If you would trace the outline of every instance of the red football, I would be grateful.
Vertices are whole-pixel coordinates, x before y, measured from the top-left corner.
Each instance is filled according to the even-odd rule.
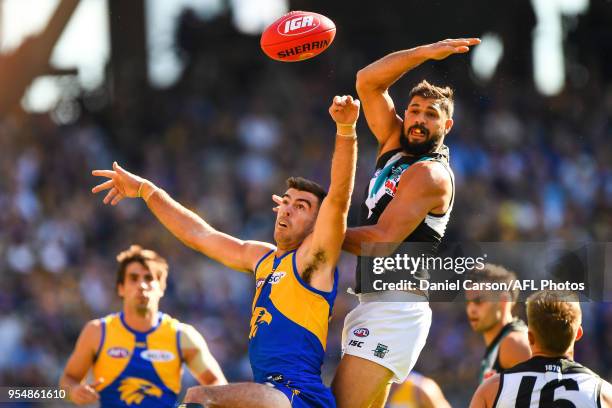
[[[335,36],[336,30],[335,24],[329,18],[317,13],[302,11],[292,11],[272,23],[262,34],[260,43],[263,51],[271,58],[278,61],[289,62],[300,61],[311,58],[321,53],[330,46]]]

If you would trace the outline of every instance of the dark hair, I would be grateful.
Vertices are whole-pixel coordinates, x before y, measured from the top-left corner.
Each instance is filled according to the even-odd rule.
[[[131,245],[128,249],[121,252],[117,255],[116,259],[119,264],[116,279],[116,287],[125,282],[125,272],[128,265],[133,262],[137,262],[141,264],[155,276],[160,281],[162,289],[165,289],[168,272],[168,264],[166,260],[160,256],[155,251],[144,249],[138,245]]]
[[[425,80],[423,80],[412,89],[409,94],[408,103],[412,100],[414,96],[419,96],[423,98],[432,99],[440,101],[442,110],[447,114],[448,118],[452,118],[454,109],[454,92],[451,88],[447,86],[443,88],[431,84]]]
[[[315,195],[319,200],[319,206],[327,194],[326,190],[322,186],[315,182],[301,177],[290,177],[286,180],[286,184],[288,188],[293,188],[298,190],[303,191],[309,192]]]
[[[503,267],[503,266],[488,263],[481,269],[475,268],[470,270],[467,274],[466,279],[470,279],[476,283],[484,282],[497,283],[504,283],[509,285],[509,287],[513,287],[513,284],[517,277],[515,273]],[[518,288],[506,291],[510,294],[512,302],[516,302],[519,292]]]
[[[528,324],[529,329],[533,332],[541,347],[547,351],[555,354],[562,355],[567,352],[575,338],[578,328],[581,323],[581,311],[577,295],[567,292],[540,291],[530,296],[527,300],[526,305]]]

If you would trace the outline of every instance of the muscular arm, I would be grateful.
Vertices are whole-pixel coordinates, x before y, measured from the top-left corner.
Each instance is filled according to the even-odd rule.
[[[344,105],[337,106],[335,101],[330,108],[330,113],[334,119],[338,123],[338,127],[331,167],[331,179],[329,191],[319,210],[313,231],[298,251],[298,266],[304,277],[309,278],[308,274],[316,272],[310,280],[311,285],[318,289],[329,291],[333,286],[333,271],[340,255],[346,229],[349,204],[353,188],[357,155],[357,145],[356,136],[343,136],[346,132],[341,123],[349,123],[353,125],[357,120],[359,109],[359,101],[354,101],[348,96]],[[349,133],[354,133],[354,126]]]
[[[474,395],[470,404],[469,408],[492,408],[499,389],[500,379],[500,375],[495,375],[487,380],[479,386]]]
[[[531,352],[528,341],[527,332],[513,332],[504,337],[500,345],[499,356],[500,364],[503,369],[508,369],[531,358]]]
[[[95,193],[109,189],[108,195],[104,198],[104,203],[115,205],[125,197],[143,197],[151,211],[166,228],[176,237],[186,245],[231,268],[241,271],[252,271],[257,261],[268,251],[275,247],[266,243],[255,241],[244,241],[216,230],[193,212],[183,206],[151,182],[129,172],[121,167],[115,162],[112,170],[95,170],[91,173],[95,176],[106,177],[110,179],[91,189]]]
[[[228,383],[219,365],[208,349],[206,342],[200,333],[192,325],[182,324],[180,330],[181,330],[180,339],[180,347],[184,360],[190,371],[200,384],[205,385],[223,385]]]
[[[432,162],[419,162],[411,166],[401,177],[396,194],[384,211],[375,225],[350,228],[346,231],[343,249],[356,255],[361,255],[362,243],[370,243],[374,242],[399,244],[420,224],[429,212],[449,205],[452,192],[451,181],[447,171],[438,163]],[[389,246],[387,251],[392,252],[395,248]]]
[[[370,129],[375,136],[380,146],[384,146],[390,137],[400,132],[403,120],[397,115],[393,101],[388,92],[389,87],[410,70],[417,67],[428,59],[427,55],[423,52],[423,47],[417,47],[392,53],[357,71],[356,86],[357,92],[363,104],[364,114]]]
[[[219,231],[212,227],[196,214],[183,206],[172,198],[164,191],[156,187],[147,180],[143,186],[143,197],[148,197],[148,194],[152,194],[147,201],[147,206],[162,224],[176,237],[187,246],[198,251],[232,269],[248,272],[253,271],[256,263],[269,250],[274,249],[273,245],[257,241],[245,241]]]
[[[449,39],[434,43],[392,53],[378,60],[362,69],[357,73],[356,88],[364,108],[364,113],[369,126],[377,139],[381,150],[386,148],[388,144],[396,143],[399,147],[399,140],[396,141],[390,137],[399,133],[402,125],[402,120],[396,113],[394,104],[388,93],[388,89],[407,72],[415,68],[424,62],[431,59],[440,60],[456,53],[464,53],[469,51],[469,46],[478,44],[480,40],[476,38],[468,38],[466,39]]]
[[[60,387],[65,390],[72,401],[78,404],[91,403],[99,398],[93,387],[102,382],[103,379],[97,379],[95,383],[90,385],[82,383],[86,376],[94,361],[95,356],[101,337],[101,325],[99,320],[94,320],[87,323],[80,334],[75,347],[66,365],[59,382]]]

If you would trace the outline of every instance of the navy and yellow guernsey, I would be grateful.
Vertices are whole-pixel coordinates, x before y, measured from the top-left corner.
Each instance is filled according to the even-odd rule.
[[[334,282],[332,292],[327,292],[315,289],[305,282],[299,275],[296,263],[296,251],[293,250],[276,259],[274,251],[270,251],[260,260],[255,269],[256,291],[253,302],[249,338],[249,354],[255,382],[270,384],[287,395],[293,407],[335,407],[335,402],[330,390],[322,384],[321,369],[325,355],[328,325],[337,291],[338,274],[337,267],[334,272]]]
[[[100,395],[101,408],[117,408],[122,407],[139,408],[170,407],[174,406],[181,387],[182,359],[179,342],[180,333],[178,329],[179,322],[167,315],[160,312],[155,326],[146,332],[139,332],[129,327],[125,322],[123,313],[112,314],[100,319],[102,324],[102,334],[100,344],[93,367],[94,378],[104,378],[103,383],[96,388]]]

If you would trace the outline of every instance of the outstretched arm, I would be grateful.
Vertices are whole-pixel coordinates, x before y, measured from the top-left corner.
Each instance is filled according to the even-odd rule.
[[[125,197],[142,197],[151,211],[168,230],[186,245],[231,268],[241,271],[252,271],[260,258],[274,246],[266,243],[255,241],[244,241],[216,230],[200,217],[177,202],[164,191],[149,181],[125,170],[115,162],[112,170],[93,170],[92,175],[110,178],[92,189],[93,194],[105,190],[110,190],[104,199],[105,204],[115,205]]]
[[[298,265],[304,276],[308,276],[311,272],[317,272],[317,277],[313,276],[311,283],[314,287],[324,290],[331,290],[333,283],[333,272],[339,257],[346,227],[350,198],[353,190],[357,153],[357,145],[355,127],[359,112],[360,102],[349,96],[335,96],[329,111],[337,126],[337,131],[334,151],[331,168],[331,181],[328,193],[321,205],[313,231],[298,251]]]
[[[402,120],[397,114],[394,104],[388,92],[389,87],[399,79],[407,72],[415,68],[424,62],[431,59],[440,60],[456,53],[465,53],[469,51],[469,47],[480,43],[480,39],[474,38],[450,39],[431,44],[419,46],[414,48],[391,53],[358,71],[356,81],[356,88],[363,105],[364,113],[369,126],[377,139],[381,148],[386,144],[390,137],[396,134],[401,130]]]

